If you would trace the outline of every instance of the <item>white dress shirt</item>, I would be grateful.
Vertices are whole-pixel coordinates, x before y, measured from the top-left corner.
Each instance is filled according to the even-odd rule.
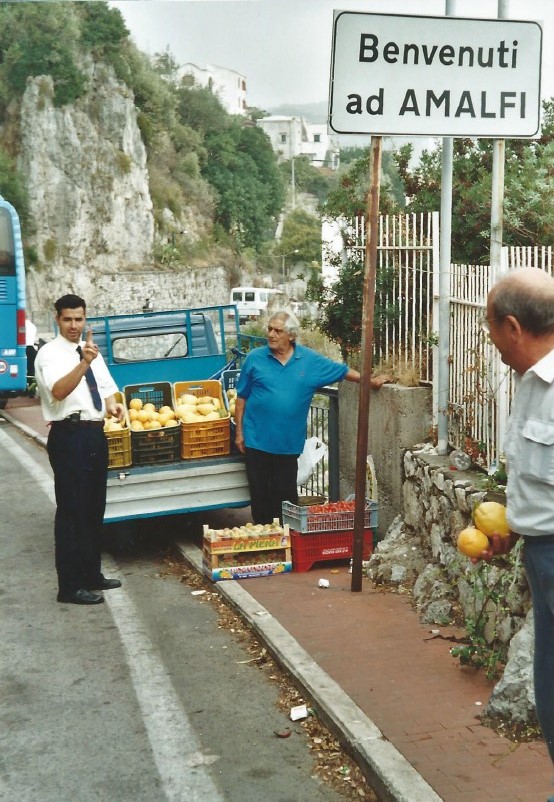
[[[507,463],[508,482],[507,487],[507,518],[512,531],[528,536],[554,535],[554,349],[528,370],[518,381],[517,389],[513,399],[504,447]]]
[[[40,348],[35,361],[35,371],[44,419],[49,422],[62,420],[79,411],[83,420],[102,420],[105,413],[105,399],[114,394],[118,389],[110,374],[101,353],[94,359],[91,364],[103,405],[103,410],[95,410],[90,391],[84,375],[77,387],[65,399],[58,401],[52,396],[52,388],[58,380],[69,373],[80,361],[76,343],[70,342],[58,333],[56,338]],[[78,344],[84,346],[84,340]]]

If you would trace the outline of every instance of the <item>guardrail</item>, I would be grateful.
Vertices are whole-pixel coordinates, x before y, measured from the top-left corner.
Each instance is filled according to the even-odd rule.
[[[308,437],[318,436],[328,447],[328,453],[317,465],[307,484],[300,488],[300,495],[324,495],[331,501],[339,500],[340,496],[339,480],[340,476],[339,451],[339,407],[338,388],[327,386],[318,391],[313,400],[310,409],[308,419]]]

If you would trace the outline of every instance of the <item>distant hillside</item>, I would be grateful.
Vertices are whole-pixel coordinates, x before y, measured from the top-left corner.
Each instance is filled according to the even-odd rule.
[[[308,122],[314,124],[324,124],[327,122],[328,106],[327,100],[314,103],[298,104],[285,104],[267,109],[268,113],[272,115],[278,115],[302,117]]]

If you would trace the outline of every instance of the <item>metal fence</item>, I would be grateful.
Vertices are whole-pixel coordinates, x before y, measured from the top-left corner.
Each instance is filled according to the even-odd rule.
[[[406,369],[414,369],[423,383],[431,383],[437,398],[436,346],[441,335],[438,316],[439,258],[439,213],[417,215],[380,216],[379,226],[376,305],[385,306],[390,311],[374,335],[374,363],[387,364],[399,373]],[[511,371],[502,364],[498,353],[481,327],[480,320],[485,310],[487,294],[494,280],[489,265],[450,265],[450,312],[449,397],[448,401],[449,441],[452,446],[466,450],[478,464],[488,468],[496,464],[500,455],[513,389]],[[502,268],[537,267],[554,275],[553,246],[505,247],[502,252]],[[365,248],[365,220],[360,217],[349,224],[345,257],[361,259]]]
[[[338,391],[336,387],[329,386],[322,389],[315,395],[310,408],[308,420],[308,437],[318,437],[328,446],[328,453],[318,463],[308,482],[300,488],[300,494],[305,495],[323,495],[331,501],[339,500],[340,496],[339,481],[339,456],[338,452],[339,440],[338,413]]]
[[[451,317],[450,328],[451,358],[449,389],[449,439],[451,444],[470,453],[476,462],[486,468],[495,467],[501,455],[504,437],[514,385],[511,371],[501,361],[498,352],[478,323],[485,311],[487,294],[495,279],[489,265],[451,265],[450,297]],[[535,267],[553,274],[553,247],[512,247],[502,248],[502,268],[509,269]]]
[[[374,363],[387,364],[399,370],[416,369],[423,381],[431,381],[433,374],[433,344],[435,340],[432,315],[434,288],[435,267],[438,263],[439,217],[437,212],[403,215],[381,215],[379,221],[377,280],[375,304],[381,311],[379,328],[374,333]],[[352,221],[350,233],[352,244],[345,249],[347,257],[363,260],[366,235],[364,218],[357,218]]]
[[[468,451],[477,463],[487,467],[494,464],[498,457],[497,431],[498,427],[498,391],[503,387],[498,374],[501,370],[497,353],[480,323],[486,307],[486,299],[491,283],[490,267],[486,265],[452,265],[450,275],[450,355],[448,416],[450,445]]]

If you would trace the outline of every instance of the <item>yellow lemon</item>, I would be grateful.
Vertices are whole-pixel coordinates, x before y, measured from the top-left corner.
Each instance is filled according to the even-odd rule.
[[[470,526],[460,532],[457,539],[457,547],[460,552],[466,556],[476,558],[480,556],[483,551],[487,549],[489,545],[489,541],[486,535],[477,528]]]
[[[506,510],[505,506],[497,502],[491,501],[485,501],[475,507],[473,514],[474,526],[490,537],[494,532],[504,538],[509,535],[510,529],[506,517]]]

